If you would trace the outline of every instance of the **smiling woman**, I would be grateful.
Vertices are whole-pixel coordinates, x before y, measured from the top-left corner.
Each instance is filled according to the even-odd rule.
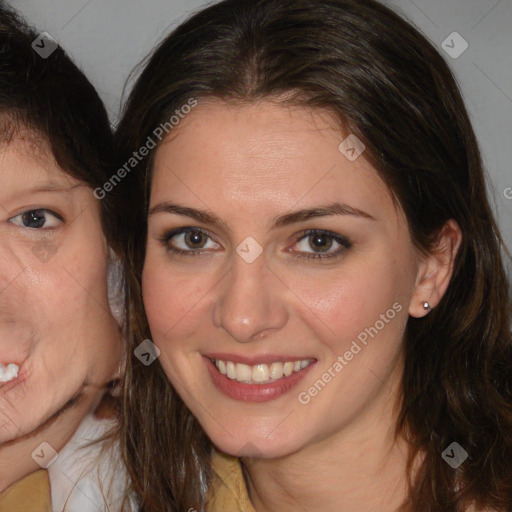
[[[45,59],[33,50],[32,44],[38,35],[3,4],[0,9],[0,458],[0,511],[90,510],[96,496],[80,497],[80,507],[73,486],[87,469],[84,464],[92,450],[79,451],[79,439],[74,439],[74,451],[64,447],[80,425],[80,435],[90,441],[100,437],[112,426],[112,421],[101,422],[91,414],[118,377],[123,346],[120,326],[110,308],[107,275],[116,254],[121,254],[119,234],[114,222],[113,209],[119,207],[115,195],[101,203],[93,197],[93,188],[104,182],[111,171],[112,135],[105,109],[91,84],[59,47]],[[50,476],[51,493],[46,468]]]
[[[133,210],[126,242],[133,270],[130,282],[132,350],[149,337],[160,351],[158,362],[147,366],[134,357],[127,368],[123,430],[125,455],[142,511],[261,511],[426,512],[510,511],[512,507],[512,350],[509,291],[501,254],[503,244],[489,206],[477,142],[455,80],[441,56],[421,34],[385,6],[371,0],[224,0],[196,14],[165,39],[146,62],[129,98],[117,134],[120,163],[125,161],[171,113],[194,97],[198,103],[123,183]]]

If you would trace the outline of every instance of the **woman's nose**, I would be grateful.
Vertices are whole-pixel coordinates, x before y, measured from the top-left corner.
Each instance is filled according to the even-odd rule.
[[[266,336],[267,332],[280,329],[286,324],[288,316],[285,300],[285,288],[268,267],[263,256],[249,263],[236,254],[232,268],[219,288],[219,295],[213,309],[213,322],[215,326],[223,329],[227,332],[238,342],[246,342],[255,341]]]

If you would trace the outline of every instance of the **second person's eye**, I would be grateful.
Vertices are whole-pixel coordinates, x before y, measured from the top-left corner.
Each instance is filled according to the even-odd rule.
[[[59,214],[47,209],[32,209],[21,213],[9,219],[10,222],[19,226],[32,229],[51,229],[56,227],[63,222],[63,218]]]
[[[321,258],[334,257],[339,255],[351,247],[351,243],[346,237],[326,231],[320,230],[308,230],[303,235],[296,243],[295,246],[299,249],[295,252],[303,253],[305,257],[314,258]]]
[[[188,253],[191,255],[202,250],[217,249],[221,246],[215,242],[214,242],[206,232],[197,228],[178,228],[167,233],[162,237],[162,241],[168,250],[179,253]]]

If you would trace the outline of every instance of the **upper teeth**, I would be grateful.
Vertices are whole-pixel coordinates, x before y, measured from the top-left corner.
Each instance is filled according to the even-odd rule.
[[[19,369],[18,365],[14,364],[15,363],[10,363],[5,367],[0,362],[0,382],[4,383],[9,381],[17,377],[18,375]]]
[[[240,382],[264,384],[280,379],[284,376],[286,377],[307,367],[314,360],[301,360],[282,363],[283,362],[274,362],[269,365],[265,364],[259,364],[252,366],[240,363],[234,363],[230,361],[214,360],[213,361],[220,372],[229,378]]]

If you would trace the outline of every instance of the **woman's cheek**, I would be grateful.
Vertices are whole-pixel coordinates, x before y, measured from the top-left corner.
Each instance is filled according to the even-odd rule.
[[[338,334],[346,333],[347,329],[352,325],[357,324],[364,320],[363,316],[369,315],[371,318],[372,302],[378,300],[378,294],[373,291],[371,287],[374,281],[368,274],[359,276],[357,272],[344,269],[326,271],[322,277],[313,276],[305,278],[296,277],[291,288],[303,304],[307,306],[305,313],[313,314],[325,325],[321,330],[328,328]]]
[[[142,286],[143,300],[147,318],[153,335],[157,337],[167,336],[175,325],[180,319],[184,319],[194,304],[194,294],[192,293],[189,279],[179,278],[173,277],[172,270],[161,265],[155,265],[150,258],[146,262],[142,277]]]

